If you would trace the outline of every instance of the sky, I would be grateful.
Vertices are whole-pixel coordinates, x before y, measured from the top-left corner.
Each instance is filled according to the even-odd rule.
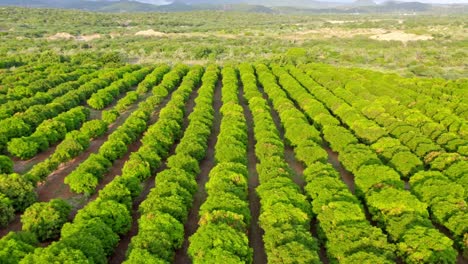
[[[400,0],[398,1],[405,2],[410,2],[415,1],[427,3],[468,3],[468,0]],[[173,1],[169,0],[138,0],[136,1],[142,2],[156,4],[160,5],[161,4],[167,4]],[[352,2],[355,0],[320,0],[318,1],[327,2]],[[375,0],[375,2],[383,2],[386,0]],[[214,3],[218,2],[216,0],[212,0],[213,4]],[[285,0],[285,4],[289,1]],[[207,3],[211,1],[207,0]],[[245,1],[248,2],[248,0]]]

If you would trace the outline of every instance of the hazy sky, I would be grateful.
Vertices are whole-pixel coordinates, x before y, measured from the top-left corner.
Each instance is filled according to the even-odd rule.
[[[468,3],[468,0],[400,0],[398,1],[406,2],[410,2],[415,1],[427,3]],[[137,0],[137,1],[155,4],[167,4],[173,1],[169,0]],[[354,2],[354,0],[320,0],[318,1],[329,2]],[[373,0],[376,2],[383,2],[386,0]],[[213,4],[214,3],[218,2],[216,0],[212,0]],[[285,4],[289,1],[285,0]],[[245,0],[245,2],[250,2],[247,0]],[[209,0],[206,1],[209,2]]]

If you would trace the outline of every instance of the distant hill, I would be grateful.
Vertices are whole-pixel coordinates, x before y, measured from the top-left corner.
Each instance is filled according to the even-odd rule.
[[[372,0],[357,0],[352,3],[352,6],[374,6],[378,4]]]
[[[357,0],[353,2],[342,2],[342,0],[333,0],[336,2],[326,2],[311,0],[292,0],[287,2],[284,0],[217,0],[214,5],[212,0],[176,0],[167,5],[154,5],[132,0],[0,0],[0,6],[21,6],[28,7],[76,9],[82,10],[104,12],[174,12],[204,10],[216,10],[267,13],[368,13],[423,12],[442,8],[441,6],[428,4],[417,2],[403,2],[391,1],[381,4],[377,4],[372,0]],[[459,8],[446,5],[444,10],[451,9],[459,12]]]
[[[117,10],[128,7],[130,11],[137,11],[146,9],[147,11],[160,10],[176,10],[199,9],[202,7],[208,7],[212,8],[216,6],[233,5],[246,6],[246,5],[270,7],[290,6],[295,7],[318,8],[328,8],[337,7],[351,4],[349,3],[338,2],[341,0],[336,0],[336,2],[328,2],[312,0],[292,0],[288,1],[282,0],[199,0],[173,0],[171,5],[160,5],[155,8],[156,5],[147,4],[140,2],[137,0],[0,0],[0,5],[8,5],[34,7],[70,8],[88,10],[103,11],[117,9]],[[359,2],[363,1],[367,2],[370,0],[358,0]]]
[[[11,6],[19,6],[39,8],[53,8],[76,9],[87,10],[91,11],[112,12],[132,12],[153,11],[157,11],[158,6],[150,4],[143,3],[136,1],[123,0],[117,1],[97,1],[75,0],[68,0],[64,1],[58,0],[0,0],[0,5]]]

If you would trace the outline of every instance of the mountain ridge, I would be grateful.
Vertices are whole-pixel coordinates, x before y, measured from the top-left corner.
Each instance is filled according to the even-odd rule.
[[[157,5],[140,2],[145,0],[69,0],[65,1],[61,0],[0,0],[0,6],[17,6],[37,8],[50,8],[73,9],[102,12],[175,12],[182,11],[215,10],[267,13],[282,13],[286,12],[315,13],[321,13],[325,12],[336,13],[370,13],[375,12],[379,13],[394,12],[423,12],[432,10],[434,5],[423,3],[417,1],[411,2],[407,2],[389,1],[385,3],[378,4],[373,0],[357,0],[353,2],[341,2],[344,0],[334,0],[337,2],[328,2],[312,0],[292,0],[285,4],[283,0],[219,0],[214,4],[208,0],[175,0],[171,4],[161,5]],[[168,1],[163,0],[166,4]]]

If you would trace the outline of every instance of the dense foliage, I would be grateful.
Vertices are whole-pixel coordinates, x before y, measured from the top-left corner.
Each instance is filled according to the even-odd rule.
[[[167,159],[167,169],[156,175],[156,185],[142,203],[139,209],[142,214],[139,220],[139,233],[132,238],[125,263],[139,263],[144,259],[150,259],[156,262],[169,262],[173,259],[175,250],[181,247],[184,239],[184,224],[188,216],[188,212],[192,204],[193,197],[197,189],[196,178],[200,171],[199,163],[205,156],[207,145],[207,140],[211,133],[211,125],[214,119],[212,102],[214,90],[218,77],[218,66],[208,66],[202,78],[202,85],[198,90],[198,95],[195,101],[196,105],[188,117],[189,123],[173,155]],[[185,96],[178,100],[185,98],[191,92],[190,87],[196,85],[197,75],[194,80],[186,79],[178,91],[184,92]],[[173,115],[171,120],[181,123],[183,116],[177,116]],[[181,100],[176,106],[180,109],[184,109],[185,101]],[[192,149],[192,144],[201,148]],[[156,236],[160,237],[157,241],[152,238]],[[153,129],[153,134],[159,131]],[[164,157],[164,153],[157,153]],[[172,101],[174,105],[178,101]]]
[[[468,184],[466,79],[452,80],[411,78],[354,68],[338,68],[323,64],[283,65],[262,63],[218,66],[159,65],[122,65],[118,56],[103,56],[94,63],[49,53],[34,65],[21,60],[13,69],[0,69],[0,220],[3,235],[0,239],[0,263],[105,263],[118,259],[127,263],[171,263],[182,259],[196,263],[253,263],[262,258],[271,263],[439,263],[453,263],[468,256],[467,192]]]
[[[222,71],[223,82],[222,93],[222,99],[223,105],[220,111],[222,115],[219,134],[215,148],[215,157],[217,164],[210,172],[208,181],[205,186],[207,195],[205,202],[201,205],[199,213],[199,226],[196,232],[189,238],[190,244],[188,253],[194,263],[205,263],[213,261],[222,261],[226,259],[232,263],[252,263],[252,250],[248,245],[247,229],[251,219],[247,196],[247,161],[246,157],[247,145],[247,127],[242,108],[239,103],[238,94],[238,83],[237,70],[227,65]]]
[[[21,217],[22,227],[23,230],[28,231],[36,235],[37,238],[41,241],[57,238],[64,223],[66,222],[71,211],[71,206],[66,201],[59,199],[54,199],[45,203],[37,203],[27,208]]]

